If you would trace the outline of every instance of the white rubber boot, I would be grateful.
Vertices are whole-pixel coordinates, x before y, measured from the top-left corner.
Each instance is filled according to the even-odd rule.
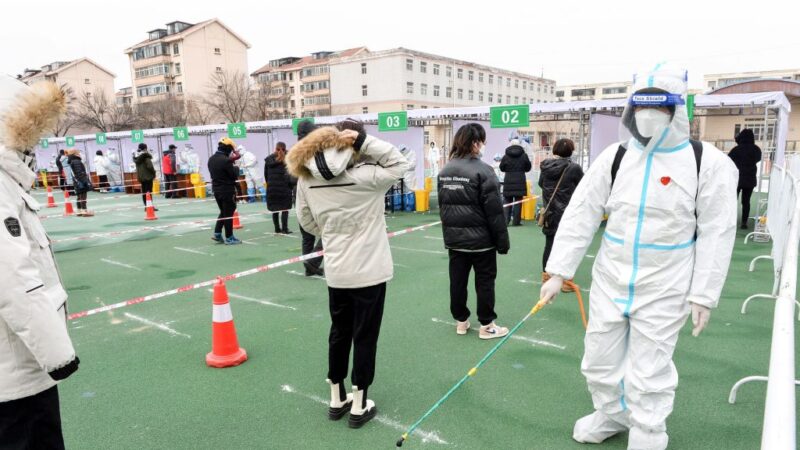
[[[583,443],[600,443],[613,436],[621,432],[627,431],[628,427],[618,422],[613,420],[604,413],[600,411],[595,412],[580,419],[575,423],[573,431],[573,439],[578,442]]]
[[[632,427],[630,431],[627,450],[665,450],[668,445],[668,436],[666,432],[650,432],[638,427]]]
[[[339,420],[350,410],[352,402],[352,394],[347,393],[343,383],[333,383],[330,379],[326,379],[326,382],[330,385],[331,393],[331,400],[329,404],[328,416],[330,420]]]
[[[360,428],[375,416],[377,412],[377,408],[372,400],[367,399],[367,390],[360,390],[357,386],[353,385],[353,400],[348,424],[350,428]]]

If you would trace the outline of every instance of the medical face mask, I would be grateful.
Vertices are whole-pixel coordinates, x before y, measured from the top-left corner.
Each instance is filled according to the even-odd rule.
[[[482,144],[479,149],[477,157],[478,156],[479,158],[483,158],[485,149],[485,145],[483,144]]]
[[[655,109],[649,108],[634,112],[634,116],[635,118],[636,128],[641,136],[648,138],[653,137],[656,132],[668,126],[671,120],[671,116],[667,113]]]

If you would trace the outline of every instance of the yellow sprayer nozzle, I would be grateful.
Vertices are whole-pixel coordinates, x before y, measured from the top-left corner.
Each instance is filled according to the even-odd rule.
[[[477,373],[477,368],[474,367],[470,369],[468,373],[468,376],[472,377],[473,376]]]

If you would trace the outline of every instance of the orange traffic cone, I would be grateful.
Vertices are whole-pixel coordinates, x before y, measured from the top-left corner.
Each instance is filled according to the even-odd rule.
[[[69,191],[68,190],[64,190],[64,202],[65,206],[64,215],[66,216],[70,216],[74,214],[74,212],[72,204],[70,201],[69,195]]]
[[[146,213],[145,220],[157,220],[157,218],[155,214],[155,210],[152,201],[151,195],[148,191],[148,193],[146,193]]]
[[[238,211],[235,211],[233,217],[233,228],[235,229],[239,229],[243,228],[243,227],[240,221]]]
[[[232,314],[228,298],[228,294],[223,281],[220,277],[214,286],[213,300],[212,351],[206,355],[206,362],[209,367],[224,368],[239,365],[247,360],[247,352],[239,346]]]
[[[47,189],[47,201],[48,199],[47,206],[49,208],[53,208],[57,206],[55,202],[52,190],[52,188],[48,186]]]

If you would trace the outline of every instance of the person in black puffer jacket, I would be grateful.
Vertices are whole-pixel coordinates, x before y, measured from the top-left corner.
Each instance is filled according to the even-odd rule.
[[[506,148],[505,155],[502,159],[499,167],[500,171],[505,173],[503,185],[503,195],[506,204],[519,201],[527,194],[527,184],[525,174],[531,170],[532,166],[531,162],[518,140],[512,140],[510,146]],[[513,218],[513,226],[517,226],[521,225],[521,203],[505,207],[506,220],[507,224],[511,223]]]
[[[214,196],[220,211],[211,240],[228,245],[242,244],[240,240],[233,235],[233,217],[236,210],[236,185],[238,181],[239,171],[231,158],[235,144],[229,137],[223,137],[218,143],[218,150],[208,159],[208,168],[212,181],[212,188]],[[225,231],[225,239],[222,236],[223,227]]]
[[[273,211],[273,221],[276,234],[288,234],[292,232],[288,230],[288,210],[292,208],[293,186],[297,183],[287,172],[285,157],[287,152],[285,143],[279,141],[276,145],[275,152],[268,156],[265,160],[264,174],[267,185],[267,206],[270,211]]]
[[[757,163],[762,159],[761,149],[755,143],[754,132],[750,129],[743,129],[736,137],[737,146],[732,149],[728,155],[733,161],[739,172],[739,178],[737,190],[737,194],[741,193],[742,210],[741,223],[741,229],[748,229],[748,219],[750,211],[750,201],[752,193],[757,184]]]
[[[541,172],[538,184],[542,189],[542,207],[546,209],[543,230],[546,240],[542,263],[543,281],[547,281],[547,275],[544,270],[552,248],[555,236],[563,214],[575,190],[583,176],[583,171],[580,165],[571,162],[570,158],[574,150],[574,143],[569,139],[559,139],[553,147],[554,158],[545,160],[541,164]],[[554,191],[563,173],[563,178],[554,197]]]
[[[87,170],[77,149],[71,149],[66,152],[67,156],[67,162],[73,174],[73,186],[77,199],[76,203],[77,209],[76,216],[89,217],[95,214],[87,209],[87,200],[88,192],[93,188]]]
[[[468,319],[470,311],[467,307],[467,286],[470,270],[474,269],[478,308],[478,319],[480,323],[479,337],[484,340],[508,335],[508,329],[495,325],[495,281],[497,270],[496,253],[505,254],[510,250],[509,237],[496,175],[490,166],[481,161],[479,156],[485,144],[486,134],[482,126],[476,123],[471,123],[461,127],[455,135],[448,162],[438,175],[438,199],[445,246],[449,253],[450,295],[451,314],[457,322],[456,330],[459,335],[466,334],[470,326]]]

